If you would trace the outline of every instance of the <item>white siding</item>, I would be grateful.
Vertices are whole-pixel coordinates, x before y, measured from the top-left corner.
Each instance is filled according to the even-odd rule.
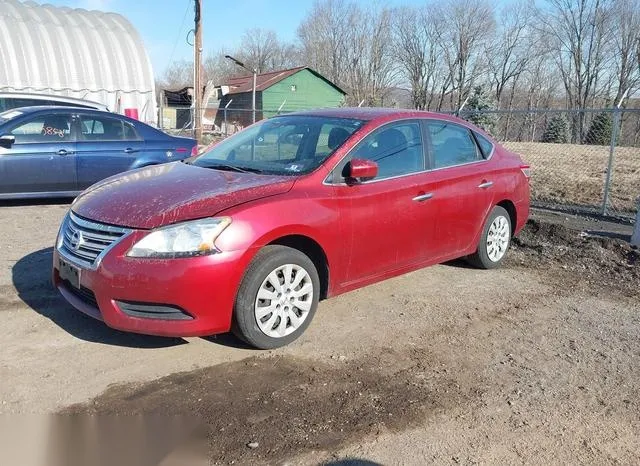
[[[154,79],[151,63],[139,35],[128,20],[118,14],[37,4],[31,1],[22,3],[17,0],[0,0],[0,90],[48,93],[88,99],[106,104],[111,110],[123,113],[125,108],[137,108],[141,120],[155,123],[157,118]]]

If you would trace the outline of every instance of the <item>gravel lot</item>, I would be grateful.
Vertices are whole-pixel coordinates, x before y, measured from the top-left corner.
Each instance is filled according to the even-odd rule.
[[[15,204],[0,206],[0,347],[0,413],[153,413],[197,415],[204,423],[209,458],[216,464],[342,464],[345,457],[387,464],[563,463],[626,464],[640,463],[640,262],[638,253],[618,238],[629,234],[629,229],[546,215],[529,224],[518,240],[504,269],[480,272],[457,262],[405,275],[322,303],[308,333],[288,348],[263,352],[248,349],[231,337],[172,339],[130,335],[112,330],[70,308],[50,287],[51,244],[68,205],[51,203],[44,205]],[[607,231],[612,238],[579,234],[581,230]]]

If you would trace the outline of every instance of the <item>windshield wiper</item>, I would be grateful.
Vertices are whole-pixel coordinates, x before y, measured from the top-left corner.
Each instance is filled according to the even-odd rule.
[[[262,173],[262,170],[256,168],[242,167],[237,166],[228,164],[223,164],[215,163],[217,164],[204,165],[204,168],[207,168],[220,170],[233,171],[243,173],[258,173],[256,174]]]

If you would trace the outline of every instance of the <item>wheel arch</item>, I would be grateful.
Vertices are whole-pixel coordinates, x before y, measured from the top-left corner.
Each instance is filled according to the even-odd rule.
[[[510,199],[505,199],[495,204],[505,209],[509,215],[510,219],[511,227],[511,233],[512,237],[515,233],[517,224],[518,217],[517,219],[517,210],[515,205]]]
[[[278,245],[290,247],[299,251],[308,256],[314,264],[318,272],[320,280],[320,300],[328,298],[329,288],[329,265],[326,253],[320,244],[314,239],[303,234],[288,234],[271,240],[267,245]]]

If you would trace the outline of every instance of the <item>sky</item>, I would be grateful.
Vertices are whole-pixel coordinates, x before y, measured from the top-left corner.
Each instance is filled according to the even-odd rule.
[[[161,76],[170,62],[175,60],[192,58],[193,50],[186,41],[188,31],[193,28],[193,0],[36,0],[40,3],[113,12],[121,14],[131,22],[141,36],[152,62],[155,76]],[[203,0],[202,12],[203,18],[203,53],[234,49],[239,44],[242,34],[247,30],[255,27],[274,30],[281,40],[291,41],[295,40],[297,27],[313,5],[313,0]],[[389,6],[421,4],[425,0],[388,0],[383,3]],[[371,5],[371,0],[356,0],[360,5]]]

